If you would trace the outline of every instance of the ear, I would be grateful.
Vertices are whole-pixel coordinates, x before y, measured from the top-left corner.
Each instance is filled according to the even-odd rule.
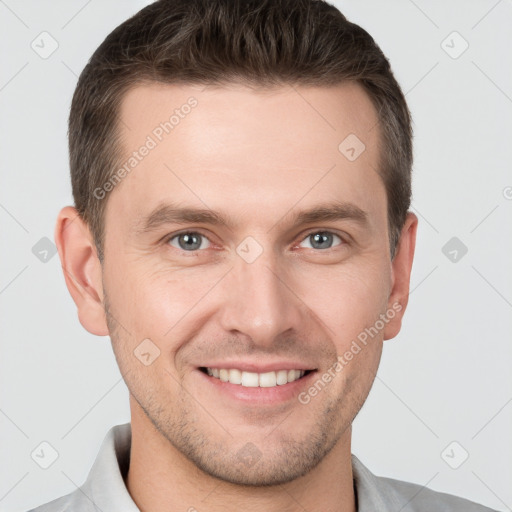
[[[408,211],[405,223],[402,229],[394,259],[391,263],[392,271],[392,283],[391,292],[388,301],[388,311],[393,311],[394,315],[386,325],[384,332],[384,340],[393,338],[399,333],[403,316],[408,303],[411,272],[415,248],[418,219],[414,213]]]
[[[76,209],[70,206],[66,206],[59,212],[54,235],[67,287],[78,309],[78,315],[80,323],[86,330],[95,335],[104,336],[109,334],[103,303],[102,269],[97,253],[93,238],[88,227],[79,215]]]

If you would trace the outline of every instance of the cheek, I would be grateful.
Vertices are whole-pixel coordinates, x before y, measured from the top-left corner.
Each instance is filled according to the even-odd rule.
[[[108,280],[108,289],[111,301],[115,306],[120,321],[130,333],[141,339],[150,338],[163,347],[172,338],[172,334],[180,331],[190,320],[201,299],[206,296],[226,269],[216,269],[208,271],[200,267],[193,269],[189,268],[173,269],[167,264],[151,260],[151,265],[143,264],[139,261],[128,260],[116,267]]]
[[[367,327],[373,324],[380,314],[385,310],[389,293],[388,279],[385,265],[368,265],[363,267],[347,264],[336,269],[332,267],[328,272],[312,272],[308,277],[306,286],[303,278],[301,278],[301,289],[299,296],[304,297],[305,302],[328,327],[333,338],[345,342],[349,342]]]

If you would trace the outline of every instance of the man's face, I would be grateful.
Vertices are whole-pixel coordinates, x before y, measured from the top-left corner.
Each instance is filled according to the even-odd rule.
[[[312,470],[339,441],[348,443],[351,423],[367,396],[377,370],[386,329],[396,330],[397,319],[374,325],[392,306],[393,273],[389,255],[386,193],[379,171],[377,114],[365,92],[356,83],[329,88],[281,88],[259,92],[236,86],[218,88],[151,84],[132,88],[123,100],[120,124],[126,160],[145,143],[151,148],[109,195],[105,218],[106,234],[103,279],[113,349],[132,396],[132,415],[146,415],[171,444],[204,472],[231,482],[258,485],[289,481]],[[171,207],[207,210],[225,218],[227,225],[200,218],[179,222],[169,214]],[[340,207],[340,216],[297,223],[299,213],[336,204]],[[354,160],[362,146],[338,146],[351,133],[365,144],[365,150]],[[177,110],[178,119],[169,133],[157,128]],[[295,380],[295,370],[311,370]],[[183,109],[191,96],[198,103]],[[348,361],[344,354],[352,349],[353,357]],[[360,340],[362,331],[367,333],[365,345]],[[207,374],[207,367],[224,379]]]

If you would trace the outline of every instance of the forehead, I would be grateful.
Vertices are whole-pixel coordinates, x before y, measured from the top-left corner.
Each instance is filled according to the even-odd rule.
[[[152,83],[137,86],[128,91],[123,99],[120,110],[120,130],[126,171],[112,193],[108,202],[128,216],[142,215],[159,203],[169,200],[211,207],[233,207],[250,214],[277,204],[288,211],[296,202],[309,203],[333,199],[348,200],[375,210],[386,195],[379,175],[379,136],[376,111],[366,92],[356,82],[330,87],[310,87],[286,86],[255,90],[239,85],[216,86],[174,85]]]
[[[188,139],[191,144],[208,142],[220,149],[221,144],[231,151],[238,143],[251,144],[254,150],[277,147],[281,149],[278,156],[289,146],[291,154],[298,147],[304,147],[305,142],[329,153],[338,149],[338,145],[348,134],[355,133],[367,146],[372,146],[378,133],[376,112],[368,95],[360,85],[354,82],[328,87],[313,87],[285,86],[255,89],[235,84],[220,86],[172,85],[153,83],[135,86],[126,93],[121,104],[120,113],[121,122],[120,131],[128,150],[140,144],[140,135],[152,135],[160,143],[166,144],[171,138]],[[200,159],[209,148],[196,144],[193,149],[196,157]],[[258,156],[264,156],[264,152],[260,151]]]

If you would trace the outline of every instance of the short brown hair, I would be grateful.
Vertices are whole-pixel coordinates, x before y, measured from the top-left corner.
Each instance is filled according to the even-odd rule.
[[[124,95],[132,86],[149,81],[170,84],[225,84],[236,82],[265,87],[285,85],[328,86],[355,80],[366,90],[378,113],[381,146],[379,168],[387,193],[390,248],[393,257],[411,200],[412,132],[410,115],[403,93],[393,75],[388,61],[373,39],[364,29],[348,21],[338,9],[322,0],[159,0],[147,6],[112,31],[94,53],[81,74],[72,101],[69,119],[69,146],[72,189],[76,208],[91,230],[100,260],[103,261],[105,200],[96,198],[94,191],[110,179],[121,164],[123,155],[119,137],[119,110]]]

